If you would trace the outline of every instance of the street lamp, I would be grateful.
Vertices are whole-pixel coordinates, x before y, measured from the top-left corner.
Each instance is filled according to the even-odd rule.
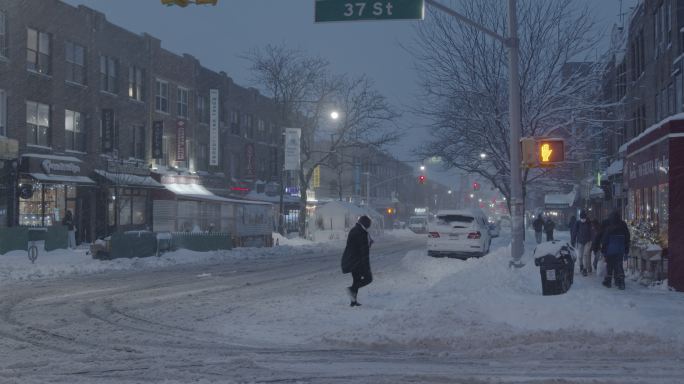
[[[482,160],[484,160],[487,156],[487,154],[485,153],[480,153],[480,155],[479,155]]]
[[[339,117],[339,113],[336,111],[332,111],[330,114],[330,118],[334,120],[337,120]]]
[[[421,171],[425,171],[425,166],[423,165],[421,165],[420,168]]]
[[[447,194],[448,193],[450,196],[452,194],[452,190],[448,190]]]
[[[468,196],[472,199],[474,198],[474,194],[472,193]]]

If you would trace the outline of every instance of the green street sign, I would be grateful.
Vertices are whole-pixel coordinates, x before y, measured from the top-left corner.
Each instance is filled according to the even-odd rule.
[[[424,16],[424,0],[315,0],[315,22],[353,21],[372,20],[422,20]]]

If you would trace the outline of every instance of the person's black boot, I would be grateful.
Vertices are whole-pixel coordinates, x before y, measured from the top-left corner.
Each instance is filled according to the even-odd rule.
[[[602,282],[602,285],[606,287],[607,288],[611,288],[611,280],[607,278]]]
[[[616,280],[616,285],[619,290],[625,290],[625,285],[624,280],[618,280],[617,282]]]

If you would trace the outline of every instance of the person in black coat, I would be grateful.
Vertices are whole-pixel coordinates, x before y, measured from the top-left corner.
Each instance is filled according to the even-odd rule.
[[[75,227],[73,215],[71,210],[67,210],[65,215],[62,221],[62,225],[67,226],[68,236],[68,248],[73,249],[76,247],[75,234]]]
[[[372,275],[369,257],[369,252],[373,241],[368,231],[371,225],[371,219],[365,215],[360,217],[358,221],[353,228],[349,232],[346,245],[341,262],[342,273],[351,273],[353,278],[353,282],[351,286],[346,289],[351,300],[350,307],[358,306],[362,305],[357,301],[358,290],[372,282]]]
[[[544,223],[543,227],[546,234],[546,241],[552,241],[554,240],[553,233],[554,235],[555,224],[551,219],[549,216],[546,221]]]
[[[592,225],[585,210],[580,213],[580,220],[575,222],[574,228],[571,229],[571,242],[578,252],[580,260],[580,270],[583,276],[587,276],[587,274],[592,272],[592,262],[591,257],[593,236],[594,236]]]
[[[542,235],[544,223],[544,221],[541,214],[539,214],[532,224],[535,234],[535,239],[538,245],[542,242]]]
[[[602,236],[601,248],[607,263],[607,273],[602,285],[611,288],[611,280],[615,280],[615,284],[620,290],[625,290],[623,259],[629,254],[630,242],[631,241],[629,229],[626,224],[621,218],[619,212],[616,211],[610,214],[609,223]]]

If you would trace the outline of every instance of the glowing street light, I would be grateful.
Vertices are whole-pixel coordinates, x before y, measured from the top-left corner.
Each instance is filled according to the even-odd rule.
[[[472,192],[469,196],[471,199],[474,198],[474,194]]]
[[[480,157],[483,161],[487,156],[487,154],[485,153],[480,153]]]
[[[336,120],[339,118],[339,113],[336,111],[332,111],[330,114],[331,119]]]
[[[421,165],[420,168],[421,171],[424,171],[425,170],[425,166],[423,165]]]
[[[448,192],[448,194],[452,194],[452,190],[448,190],[447,194]]]

